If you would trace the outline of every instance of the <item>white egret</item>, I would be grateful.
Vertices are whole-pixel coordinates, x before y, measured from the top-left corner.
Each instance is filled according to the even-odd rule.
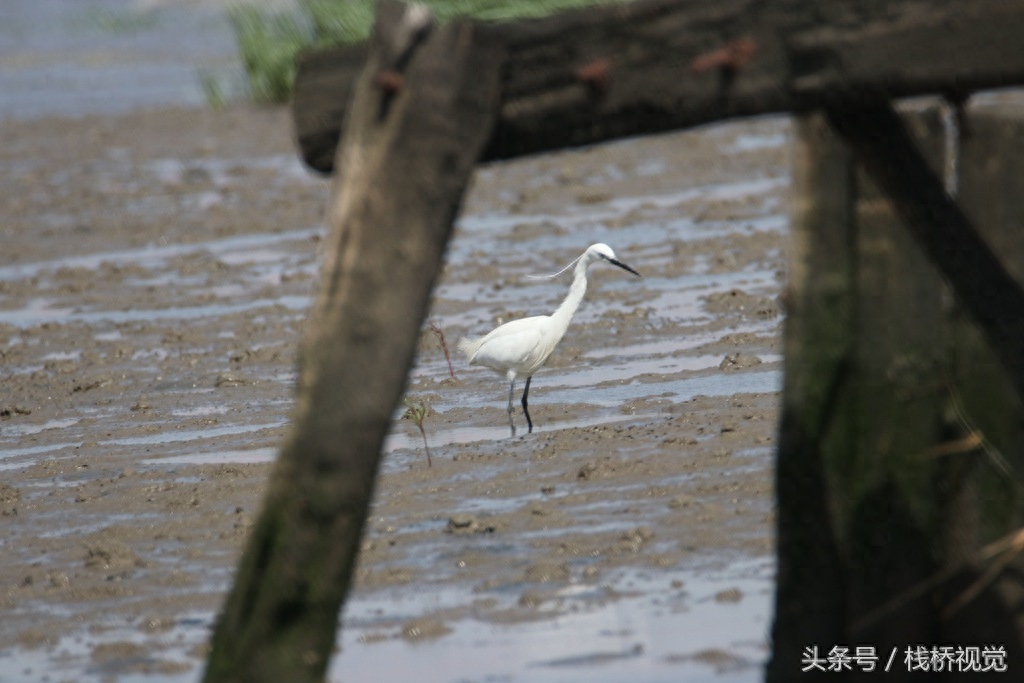
[[[585,294],[588,268],[595,262],[605,261],[640,277],[638,272],[616,258],[612,249],[606,244],[598,243],[590,246],[581,256],[557,273],[546,277],[556,277],[575,265],[574,278],[567,296],[553,314],[528,317],[503,324],[484,336],[476,339],[462,338],[457,346],[466,356],[470,364],[490,368],[505,376],[509,383],[508,412],[512,437],[516,433],[513,402],[516,378],[526,376],[526,383],[521,402],[528,425],[528,432],[532,433],[532,422],[529,415],[527,398],[533,374],[543,366],[565,333]]]

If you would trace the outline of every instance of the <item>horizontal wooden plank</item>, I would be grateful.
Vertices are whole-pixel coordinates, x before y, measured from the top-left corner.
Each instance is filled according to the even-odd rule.
[[[297,141],[304,161],[311,167],[322,172],[329,172],[333,169],[335,152],[338,145],[343,118],[356,83],[366,61],[368,50],[366,43],[323,50],[310,50],[300,55],[291,108]]]
[[[494,25],[493,34],[506,47],[500,114],[484,159],[499,159],[630,136],[690,127],[733,117],[798,110],[816,106],[832,91],[869,88],[892,98],[934,92],[962,94],[999,85],[1024,84],[1024,10],[1024,0],[906,0],[851,2],[840,0],[719,0],[640,0],[636,2],[572,11],[544,18]],[[334,151],[352,83],[358,72],[360,45],[307,54],[300,60],[293,107],[298,143],[306,163],[323,172],[332,171]]]
[[[878,22],[858,30],[846,30],[828,27],[802,33],[792,38],[792,88],[797,95],[817,102],[837,92],[864,91],[891,97],[935,93],[968,94],[973,91],[1021,84],[1024,73],[1024,2],[968,2],[943,10],[925,5],[889,21]]]

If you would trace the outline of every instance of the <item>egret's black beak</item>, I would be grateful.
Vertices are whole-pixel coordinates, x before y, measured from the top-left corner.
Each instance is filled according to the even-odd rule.
[[[625,270],[639,277],[643,277],[638,272],[626,264],[615,259],[609,258],[608,262]]]

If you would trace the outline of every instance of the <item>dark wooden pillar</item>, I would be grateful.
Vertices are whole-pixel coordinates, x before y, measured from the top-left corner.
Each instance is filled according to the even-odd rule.
[[[776,472],[778,566],[775,615],[772,633],[773,651],[766,678],[770,682],[792,681],[801,675],[801,655],[807,646],[824,650],[843,639],[846,616],[845,581],[827,481],[825,453],[843,447],[850,427],[842,412],[845,395],[854,367],[853,331],[856,325],[853,203],[855,187],[851,156],[820,113],[797,118],[792,215],[792,235],[784,344],[785,364],[783,401]]]
[[[503,58],[499,42],[485,35],[485,28],[458,23],[429,28],[411,5],[386,2],[380,5],[375,39],[355,93],[336,161],[337,172],[329,217],[331,234],[320,286],[301,347],[299,387],[293,427],[283,447],[266,498],[215,631],[205,681],[321,683],[334,642],[339,613],[350,583],[380,457],[381,447],[413,359],[415,345],[465,187],[491,131],[498,104],[498,71]]]
[[[949,297],[941,276],[907,230],[900,211],[863,166],[855,165],[854,238],[852,245],[855,262],[855,314],[851,337],[853,365],[844,411],[849,429],[837,439],[840,448],[824,455],[847,585],[847,643],[872,645],[887,659],[894,647],[900,649],[898,666],[891,669],[886,679],[902,680],[912,675],[903,663],[903,651],[909,644],[937,643],[939,634],[928,597],[914,596],[884,618],[863,621],[872,611],[897,595],[907,595],[937,572],[945,561],[934,542],[938,516],[948,503],[946,494],[934,486],[945,463],[931,456],[930,449],[954,436],[943,420],[948,396],[945,379],[951,352],[945,313]],[[921,153],[937,178],[943,176],[945,137],[939,110],[931,109],[904,117]]]

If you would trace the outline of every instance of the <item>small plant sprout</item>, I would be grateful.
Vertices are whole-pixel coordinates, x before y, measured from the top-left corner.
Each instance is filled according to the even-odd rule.
[[[455,379],[455,376],[448,346],[446,342],[445,336],[443,331],[437,322],[431,321],[428,326],[429,330],[435,334],[438,338],[446,359],[451,379]]]
[[[431,455],[424,427],[424,422],[427,412],[427,406],[422,403],[413,401],[406,396],[404,402],[407,408],[401,419],[409,419],[413,420],[419,429],[424,443],[428,463],[428,467],[432,467]]]

